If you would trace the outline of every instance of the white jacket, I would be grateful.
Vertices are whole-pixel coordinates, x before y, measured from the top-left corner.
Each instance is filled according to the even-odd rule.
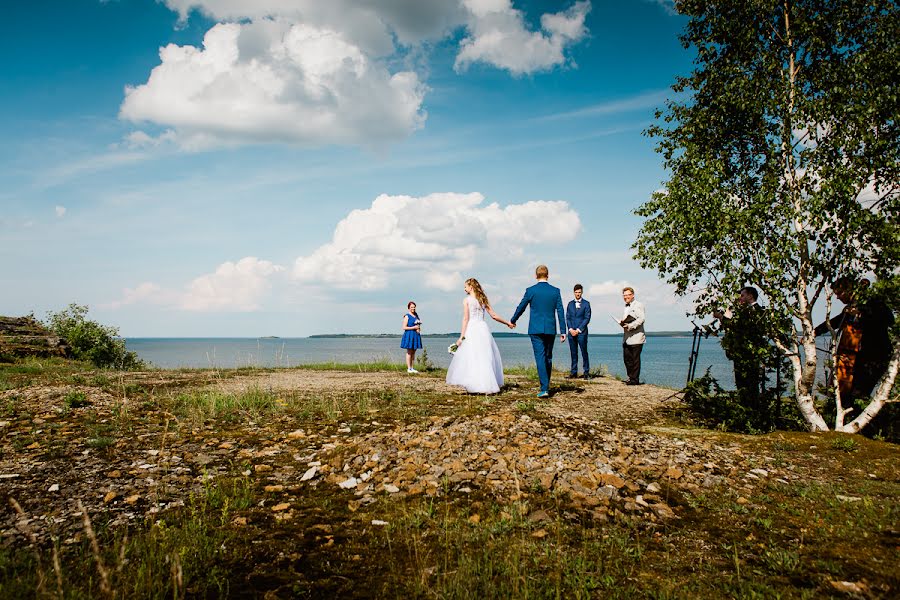
[[[645,311],[643,303],[635,300],[625,307],[622,319],[623,320],[630,316],[634,317],[634,321],[624,325],[623,342],[628,345],[633,345],[644,344],[646,340],[644,329],[645,317]]]

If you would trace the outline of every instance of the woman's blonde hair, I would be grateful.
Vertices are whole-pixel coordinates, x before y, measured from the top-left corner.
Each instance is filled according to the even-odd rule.
[[[465,283],[472,288],[472,292],[476,299],[481,305],[481,306],[486,308],[490,306],[489,301],[482,287],[478,281],[474,278],[469,278]]]

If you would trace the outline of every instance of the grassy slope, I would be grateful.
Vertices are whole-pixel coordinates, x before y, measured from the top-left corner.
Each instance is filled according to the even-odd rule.
[[[158,513],[147,511],[126,526],[111,527],[112,514],[91,513],[97,538],[96,551],[82,526],[69,530],[51,520],[33,520],[27,526],[3,496],[5,533],[0,550],[0,597],[215,597],[273,590],[277,596],[520,598],[821,597],[839,593],[832,582],[851,581],[866,595],[891,598],[900,590],[896,566],[900,488],[895,445],[834,434],[779,433],[750,437],[709,432],[705,435],[738,443],[745,452],[770,457],[774,463],[809,474],[802,485],[765,484],[745,498],[727,484],[692,495],[671,491],[668,500],[682,518],[660,526],[625,518],[600,523],[572,509],[565,499],[532,487],[517,500],[503,500],[478,492],[397,500],[380,497],[371,505],[359,505],[331,487],[274,489],[252,471],[249,460],[235,460],[230,472],[206,481],[186,497],[162,485],[156,492],[161,499],[180,497],[185,505]],[[64,469],[85,447],[113,461],[139,436],[150,435],[163,450],[206,439],[213,450],[223,439],[261,448],[300,426],[329,432],[348,423],[368,427],[374,413],[381,424],[422,420],[437,414],[473,417],[498,409],[497,403],[474,397],[407,395],[391,390],[343,394],[277,394],[258,387],[231,394],[198,388],[212,379],[254,372],[177,371],[130,375],[91,371],[74,363],[53,360],[0,366],[2,459],[55,461]],[[42,386],[72,387],[37,405],[30,395]],[[29,517],[40,511],[39,488],[33,498],[17,497]],[[516,405],[534,418],[545,418],[532,401]],[[91,402],[95,392],[117,400],[109,406]],[[49,533],[29,548],[28,531]],[[370,370],[372,365],[331,365],[334,369]],[[528,519],[542,508],[547,519]],[[60,408],[53,418],[46,413],[54,405]]]

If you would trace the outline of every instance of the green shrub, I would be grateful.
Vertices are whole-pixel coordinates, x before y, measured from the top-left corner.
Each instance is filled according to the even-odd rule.
[[[94,321],[87,319],[88,307],[73,303],[65,310],[55,313],[49,313],[45,326],[53,332],[66,340],[72,349],[74,358],[93,363],[96,367],[129,370],[145,368],[145,364],[137,357],[136,353],[126,350],[124,340],[118,337],[118,328],[102,325]]]
[[[83,408],[92,404],[88,399],[86,394],[81,391],[70,391],[64,398],[64,405],[68,408]]]
[[[430,371],[435,370],[435,366],[430,359],[427,352],[427,348],[423,347],[421,351],[416,358],[414,366],[417,370],[422,371]]]
[[[688,405],[693,415],[707,425],[735,432],[756,433],[766,432],[776,429],[799,430],[805,429],[802,417],[791,399],[783,396],[781,389],[769,389],[751,406],[747,405],[738,392],[724,390],[708,370],[705,374],[688,384],[683,391],[683,399]]]

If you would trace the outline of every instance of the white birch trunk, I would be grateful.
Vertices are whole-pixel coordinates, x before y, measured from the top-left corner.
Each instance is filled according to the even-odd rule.
[[[814,400],[815,378],[817,362],[814,327],[812,323],[812,309],[807,294],[810,259],[808,251],[808,237],[804,223],[801,221],[803,197],[798,185],[791,140],[793,133],[793,112],[795,107],[796,81],[795,51],[792,34],[789,3],[785,0],[783,10],[785,34],[784,38],[788,51],[788,62],[785,82],[788,87],[788,101],[784,118],[781,142],[781,149],[785,181],[794,212],[793,223],[799,254],[799,260],[796,289],[802,332],[799,342],[802,346],[804,355],[802,365],[799,352],[791,359],[794,364],[794,380],[797,405],[811,431],[828,431],[828,426],[815,407]]]
[[[872,400],[859,416],[849,423],[841,427],[839,431],[850,433],[858,433],[870,422],[887,403],[892,401],[890,396],[900,368],[900,341],[896,341],[894,351],[891,360],[885,372],[879,381],[877,388]]]

